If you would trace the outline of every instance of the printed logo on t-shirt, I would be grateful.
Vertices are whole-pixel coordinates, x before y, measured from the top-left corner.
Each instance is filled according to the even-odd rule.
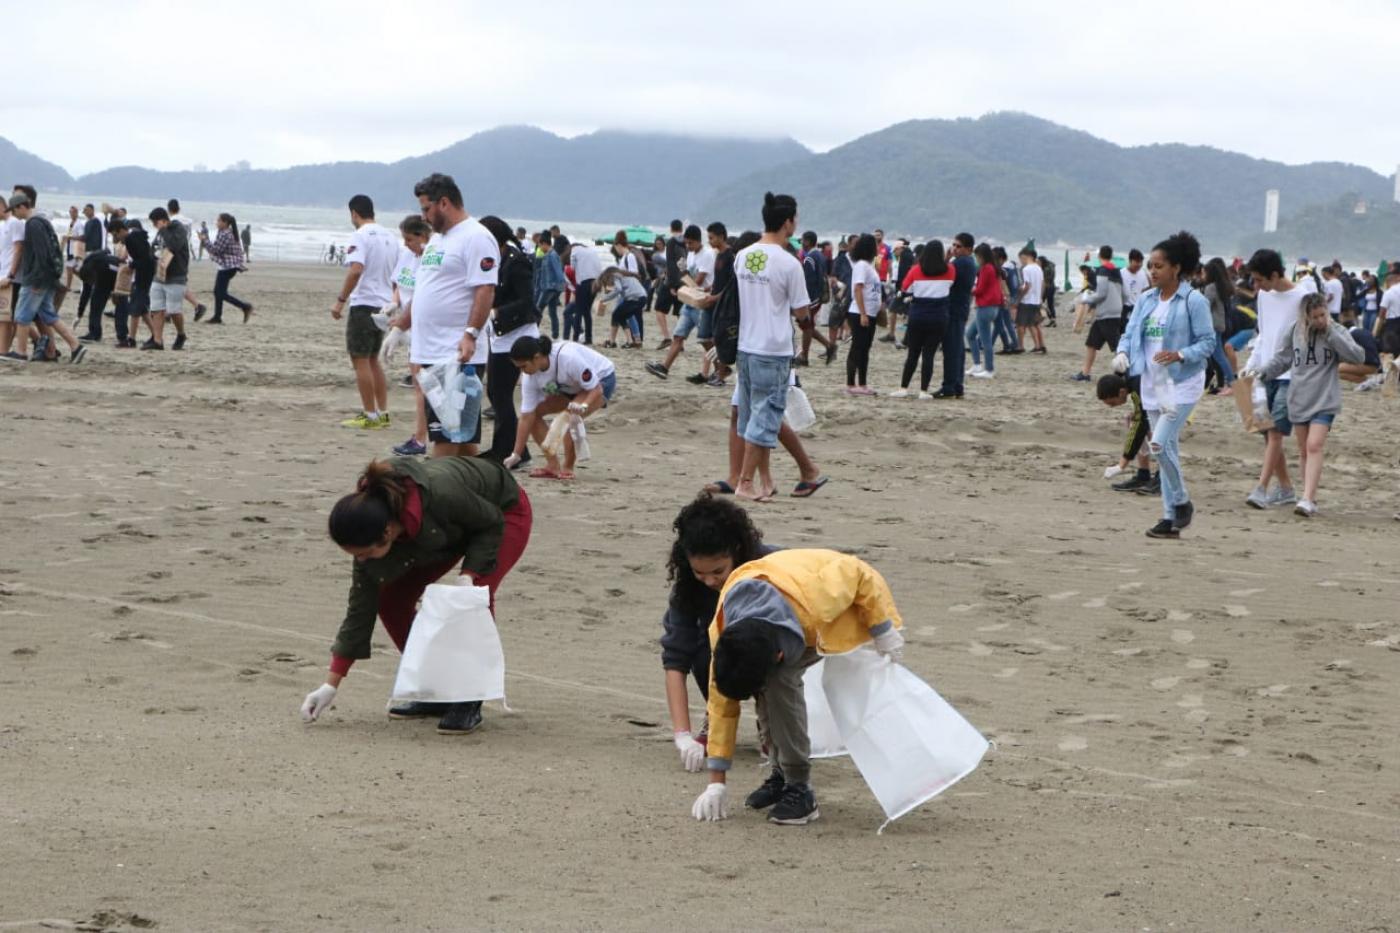
[[[1145,338],[1149,340],[1159,340],[1164,339],[1165,333],[1165,329],[1163,323],[1155,320],[1149,319],[1145,328],[1144,333]]]
[[[761,273],[766,267],[768,259],[767,253],[761,250],[750,251],[746,257],[745,264],[746,270],[753,274]]]
[[[480,269],[485,272],[492,270],[495,266],[495,259],[491,257],[483,257],[480,262]]]
[[[544,394],[552,396],[560,394],[560,388],[557,381],[551,380],[545,384],[543,388]]]
[[[420,266],[425,267],[439,267],[443,264],[444,253],[435,245],[429,245],[424,251],[420,260]]]
[[[586,383],[592,379],[592,374],[591,370],[585,369],[582,374],[582,381]]]

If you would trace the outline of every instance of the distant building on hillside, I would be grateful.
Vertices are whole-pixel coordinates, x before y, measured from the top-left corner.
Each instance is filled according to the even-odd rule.
[[[1264,228],[1264,233],[1273,233],[1277,232],[1278,225],[1279,205],[1280,193],[1278,189],[1271,189],[1266,192],[1266,202]]]

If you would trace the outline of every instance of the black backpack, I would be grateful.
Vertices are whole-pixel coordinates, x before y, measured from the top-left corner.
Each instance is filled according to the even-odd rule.
[[[713,323],[715,348],[718,360],[726,366],[733,366],[737,358],[737,348],[739,340],[740,304],[738,295],[737,274],[730,278],[713,309]]]

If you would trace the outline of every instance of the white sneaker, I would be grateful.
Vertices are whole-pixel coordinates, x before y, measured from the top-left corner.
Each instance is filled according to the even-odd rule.
[[[982,376],[986,375],[986,371],[981,364],[978,364],[973,366],[970,373],[973,376]]]
[[[917,396],[918,400],[931,400],[935,397],[929,393],[921,391]]]
[[[975,370],[970,374],[974,377],[984,379],[994,379],[994,372],[982,370],[981,371]]]
[[[901,399],[910,397],[910,393],[906,388],[903,388],[890,392],[888,397]]]
[[[1354,392],[1368,392],[1380,388],[1383,384],[1384,376],[1378,373],[1372,376],[1355,386]]]
[[[1295,514],[1306,518],[1310,518],[1316,515],[1318,511],[1316,504],[1312,501],[1307,499],[1300,499],[1294,509]]]
[[[1269,504],[1274,507],[1285,506],[1294,504],[1299,501],[1296,496],[1292,488],[1277,487],[1269,499]]]

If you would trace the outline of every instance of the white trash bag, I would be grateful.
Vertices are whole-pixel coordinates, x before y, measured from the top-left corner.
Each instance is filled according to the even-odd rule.
[[[454,361],[421,367],[416,377],[426,399],[436,415],[442,432],[451,443],[466,443],[475,435],[480,414],[483,391],[482,384],[473,367]]]
[[[788,390],[784,419],[794,431],[799,432],[809,429],[816,423],[817,417],[804,390],[796,386],[790,386]]]
[[[868,645],[842,655],[827,655],[821,682],[834,720],[845,747],[891,822],[941,793],[975,769],[990,746],[986,739],[928,685],[901,665],[879,655]]]
[[[467,577],[462,584],[436,583],[426,588],[406,643],[393,688],[392,699],[447,703],[483,700],[503,699],[505,666],[501,643],[491,611],[488,588],[471,585]]]
[[[810,746],[810,757],[814,759],[838,757],[849,754],[844,744],[828,703],[822,683],[822,675],[826,661],[822,660],[805,670],[803,680]]]

